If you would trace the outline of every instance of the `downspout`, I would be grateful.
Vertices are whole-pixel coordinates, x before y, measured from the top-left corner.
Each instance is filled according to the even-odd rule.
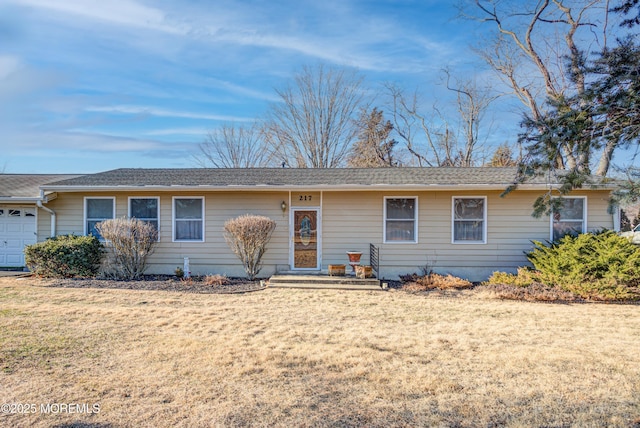
[[[51,209],[42,205],[42,200],[44,197],[44,193],[41,189],[41,195],[40,199],[36,202],[37,207],[44,210],[45,211],[50,214],[51,218],[51,236],[52,238],[56,236],[56,212]]]

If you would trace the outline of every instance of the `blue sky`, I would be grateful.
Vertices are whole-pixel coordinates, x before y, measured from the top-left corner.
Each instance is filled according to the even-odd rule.
[[[492,79],[468,47],[478,36],[478,24],[454,19],[457,13],[450,2],[422,0],[372,1],[356,0],[216,1],[79,0],[1,0],[0,13],[0,170],[9,173],[87,173],[122,167],[196,167],[192,157],[207,131],[230,121],[241,123],[263,115],[270,104],[278,101],[274,89],[284,86],[301,66],[322,63],[333,66],[354,67],[365,76],[367,87],[375,93],[383,82],[393,82],[410,90],[420,87],[425,94],[425,103],[430,104],[443,94],[441,69],[448,66],[456,73]],[[514,141],[518,128],[517,106],[509,100],[500,101],[491,116],[493,142]]]

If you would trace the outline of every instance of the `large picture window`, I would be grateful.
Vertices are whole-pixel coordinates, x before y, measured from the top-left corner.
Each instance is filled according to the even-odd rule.
[[[586,231],[586,214],[587,210],[585,197],[566,197],[561,200],[559,207],[553,210],[551,221],[551,239],[555,241],[560,239],[567,234],[577,235]]]
[[[389,197],[385,198],[384,213],[384,241],[396,243],[405,242],[413,243],[417,242],[417,197],[405,198]]]
[[[486,243],[486,198],[482,197],[454,197],[453,201],[452,216],[453,218],[452,243]]]
[[[204,198],[200,197],[182,198],[174,197],[173,201],[174,233],[174,241],[204,241]]]
[[[96,229],[95,226],[102,221],[109,219],[113,219],[115,216],[115,198],[111,197],[94,197],[96,198],[87,197],[85,200],[85,235],[92,235],[102,239],[102,237]]]
[[[154,226],[157,231],[159,230],[159,198],[155,197],[131,197],[129,200],[129,217],[138,219],[146,222]]]

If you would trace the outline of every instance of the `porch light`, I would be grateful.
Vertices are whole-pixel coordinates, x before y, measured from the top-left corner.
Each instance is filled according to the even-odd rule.
[[[287,205],[285,201],[282,201],[281,206],[281,208],[283,212],[284,214],[287,208]]]

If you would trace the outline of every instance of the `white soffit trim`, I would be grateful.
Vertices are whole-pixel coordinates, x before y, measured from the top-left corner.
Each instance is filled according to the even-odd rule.
[[[503,191],[511,184],[497,184],[449,185],[427,184],[395,185],[380,184],[362,185],[273,185],[258,184],[254,185],[236,185],[214,186],[207,185],[187,186],[178,185],[162,186],[153,185],[149,186],[71,186],[42,187],[43,190],[54,192],[103,192],[126,191],[146,191],[165,192],[186,191],[201,191],[205,190],[216,191],[278,191],[301,190],[334,191],[423,191],[479,191],[496,190]],[[520,184],[516,190],[541,190],[548,191],[550,187],[542,184]],[[612,186],[601,185],[603,186],[586,187],[578,190],[588,191],[597,190],[614,190]],[[551,186],[553,190],[560,186]]]

